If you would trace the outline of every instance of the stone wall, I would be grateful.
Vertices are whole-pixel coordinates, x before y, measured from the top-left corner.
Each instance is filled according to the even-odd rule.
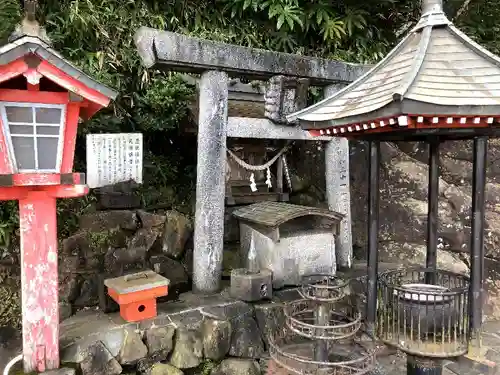
[[[188,290],[192,263],[192,223],[188,217],[176,211],[167,211],[162,214],[149,213],[142,210],[111,210],[109,211],[99,211],[81,216],[78,232],[63,240],[59,255],[61,316],[66,319],[74,312],[80,309],[98,306],[105,312],[116,311],[118,307],[107,295],[102,282],[107,278],[115,277],[145,269],[153,269],[171,280],[168,299],[175,299],[179,293]]]
[[[81,311],[63,322],[61,328],[61,358],[63,365],[81,370],[82,375],[112,375],[137,373],[152,375],[208,374],[219,375],[259,375],[266,364],[266,353],[268,346],[267,335],[284,327],[284,316],[281,301],[259,304],[254,306],[230,298],[224,293],[206,297],[187,293],[181,295],[178,301],[162,303],[158,307],[158,317],[137,323],[128,323],[122,320],[117,313],[104,314],[100,311]]]

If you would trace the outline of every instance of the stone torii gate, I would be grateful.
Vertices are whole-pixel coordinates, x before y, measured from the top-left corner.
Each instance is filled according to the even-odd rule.
[[[145,67],[182,72],[200,74],[199,93],[198,143],[193,273],[194,291],[208,294],[217,292],[220,288],[222,264],[225,198],[226,137],[295,140],[312,140],[311,136],[296,125],[286,124],[285,115],[305,107],[308,84],[325,87],[325,96],[329,97],[355,80],[366,72],[369,67],[332,60],[280,53],[204,40],[170,32],[143,27],[136,32],[135,41],[140,56]],[[350,268],[352,260],[352,245],[349,182],[349,152],[347,139],[324,136],[313,140],[326,141],[326,190],[329,209],[345,215],[341,224],[339,240],[336,249],[337,265]],[[253,119],[228,116],[228,87],[230,78],[241,77],[252,80],[270,80],[266,94],[266,118]]]

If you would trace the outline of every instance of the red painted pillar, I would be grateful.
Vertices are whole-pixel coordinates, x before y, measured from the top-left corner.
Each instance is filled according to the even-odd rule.
[[[21,243],[22,304],[23,326],[23,342],[24,372],[29,373],[35,371],[41,372],[59,367],[59,325],[57,236],[56,199],[50,192],[42,190],[30,190],[19,201],[19,208]]]

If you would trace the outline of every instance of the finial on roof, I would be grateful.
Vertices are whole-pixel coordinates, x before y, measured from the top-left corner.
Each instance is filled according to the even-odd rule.
[[[427,13],[442,13],[443,11],[443,1],[441,0],[422,0],[422,15],[423,15]]]
[[[11,35],[9,39],[10,42],[25,36],[37,37],[48,44],[50,44],[50,41],[46,33],[45,29],[41,27],[36,19],[36,15],[38,4],[38,0],[24,0],[24,17],[20,25],[17,26],[15,31]]]

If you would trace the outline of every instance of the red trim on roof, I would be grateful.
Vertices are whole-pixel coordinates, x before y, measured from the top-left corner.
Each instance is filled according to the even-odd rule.
[[[0,89],[0,102],[22,102],[29,103],[52,104],[65,104],[69,103],[69,92],[56,92],[36,91],[32,91],[12,89]]]
[[[108,106],[110,102],[110,98],[91,88],[85,85],[81,82],[65,73],[60,70],[43,59],[38,66],[37,71],[60,86],[81,96],[89,101],[100,105],[101,108]]]
[[[8,64],[0,66],[0,83],[7,81],[20,75],[28,71],[29,68],[23,57],[12,62]]]
[[[486,128],[491,126],[495,123],[500,123],[500,116],[436,116],[402,115],[384,119],[379,119],[362,124],[352,124],[332,127],[318,130],[318,129],[309,130],[309,134],[314,137],[321,136],[331,136],[354,137],[364,134],[381,133],[387,133],[397,131],[404,131],[408,129],[436,129],[479,128]]]

